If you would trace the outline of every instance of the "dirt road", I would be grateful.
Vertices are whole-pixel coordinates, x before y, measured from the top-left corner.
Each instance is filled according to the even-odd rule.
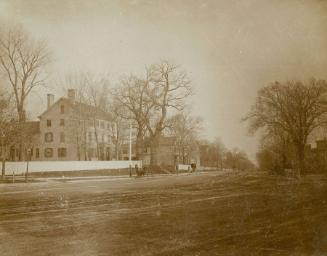
[[[177,176],[162,176],[143,178],[88,179],[44,182],[27,184],[0,185],[0,255],[327,255],[327,177],[317,176],[308,176],[300,180],[269,176],[258,173],[211,172]]]

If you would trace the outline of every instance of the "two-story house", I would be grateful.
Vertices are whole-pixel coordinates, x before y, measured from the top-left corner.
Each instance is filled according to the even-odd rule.
[[[110,124],[110,115],[99,108],[76,101],[75,96],[75,90],[69,89],[67,98],[63,97],[55,102],[52,94],[47,94],[47,109],[39,117],[39,139],[34,141],[33,148],[31,154],[31,160],[111,160],[111,146],[109,126]]]

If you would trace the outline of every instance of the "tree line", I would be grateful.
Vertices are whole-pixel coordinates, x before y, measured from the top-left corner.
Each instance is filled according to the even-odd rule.
[[[201,161],[203,165],[209,167],[213,167],[219,170],[227,169],[236,170],[247,171],[256,169],[256,167],[253,163],[248,157],[246,153],[238,148],[228,149],[224,144],[220,138],[217,138],[212,141],[201,141],[201,148],[202,146],[201,155]]]

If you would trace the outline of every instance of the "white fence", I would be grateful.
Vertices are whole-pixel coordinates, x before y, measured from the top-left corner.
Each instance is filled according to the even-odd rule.
[[[191,165],[187,164],[178,164],[178,170],[182,171],[185,170],[190,170],[191,169]]]
[[[138,167],[142,167],[142,161],[30,161],[28,164],[28,169],[29,173],[42,172],[51,172],[70,171],[74,171],[93,170],[120,169],[129,168],[130,164],[133,168],[136,164]],[[6,174],[10,175],[14,173],[17,174],[24,174],[27,169],[27,162],[6,162],[5,170],[6,168]]]

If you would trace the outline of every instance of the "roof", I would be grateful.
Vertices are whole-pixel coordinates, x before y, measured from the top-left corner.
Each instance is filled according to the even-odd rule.
[[[68,99],[65,99],[72,107],[77,113],[81,113],[85,116],[90,117],[95,117],[101,119],[106,120],[110,119],[110,114],[107,112],[98,107],[92,106],[84,103],[78,102],[70,103],[72,102]]]
[[[94,118],[94,117],[99,119],[106,120],[110,119],[110,113],[106,112],[100,108],[76,101],[73,102],[67,98],[61,97],[63,98],[58,99],[50,108],[44,111],[39,117],[41,117],[44,115],[51,109],[57,105],[64,102],[66,106],[67,105],[70,106],[76,113],[81,114],[83,117],[88,118]]]

